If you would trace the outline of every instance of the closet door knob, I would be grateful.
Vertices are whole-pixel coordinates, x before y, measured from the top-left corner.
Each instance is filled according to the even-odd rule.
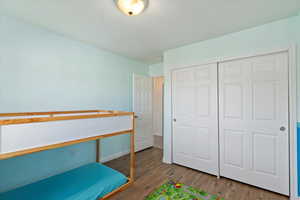
[[[177,121],[175,117],[173,120],[175,123]]]
[[[286,129],[283,125],[281,128],[280,126],[280,131],[285,131]]]

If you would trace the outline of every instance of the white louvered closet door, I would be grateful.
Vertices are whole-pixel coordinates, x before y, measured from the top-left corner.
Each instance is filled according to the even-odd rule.
[[[220,170],[221,176],[227,177],[233,179],[286,195],[289,195],[289,164],[288,139],[289,135],[288,110],[288,53],[278,53],[270,55],[261,56],[221,63],[219,65],[220,130]]]
[[[174,71],[172,76],[173,114],[174,119],[173,124],[173,162],[182,165],[205,172],[216,175],[218,174],[218,132],[217,79],[217,64],[211,64]]]

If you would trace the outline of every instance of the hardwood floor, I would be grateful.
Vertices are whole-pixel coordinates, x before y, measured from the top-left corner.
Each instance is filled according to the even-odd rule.
[[[221,197],[225,198],[225,200],[288,200],[288,197],[287,197],[251,186],[224,178],[218,179],[214,176],[177,165],[170,165],[162,163],[162,149],[152,148],[141,152],[137,153],[137,161],[136,181],[130,188],[112,197],[111,200],[143,200],[145,196],[150,193],[166,181],[171,180],[178,181],[187,185],[202,189],[212,194],[217,194]],[[105,164],[127,175],[129,171],[129,156],[125,156],[107,163]]]

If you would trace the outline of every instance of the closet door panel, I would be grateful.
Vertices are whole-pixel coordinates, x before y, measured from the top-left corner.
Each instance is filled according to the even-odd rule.
[[[267,55],[221,63],[219,65],[220,131],[220,170],[221,176],[227,177],[283,194],[289,195],[289,170],[288,137],[289,133],[288,120],[288,58],[287,53],[279,53],[277,54]]]
[[[173,74],[173,116],[175,121],[173,123],[173,161],[178,164],[216,175],[218,174],[218,136],[217,101],[217,64],[213,64],[202,66],[175,71]]]

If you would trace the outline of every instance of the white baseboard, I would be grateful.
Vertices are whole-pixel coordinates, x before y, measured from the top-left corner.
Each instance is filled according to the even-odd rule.
[[[127,151],[120,152],[104,157],[100,159],[100,162],[103,163],[119,158],[130,153],[130,152],[129,150],[125,150]]]
[[[161,135],[159,135],[154,133],[153,136],[156,137],[154,136],[161,137],[163,136]]]
[[[162,138],[162,134],[160,133],[153,133],[153,136],[161,136]]]
[[[290,200],[300,200],[300,197],[291,197]]]
[[[166,160],[163,156],[163,163],[167,164],[171,164],[173,163],[169,160]]]

